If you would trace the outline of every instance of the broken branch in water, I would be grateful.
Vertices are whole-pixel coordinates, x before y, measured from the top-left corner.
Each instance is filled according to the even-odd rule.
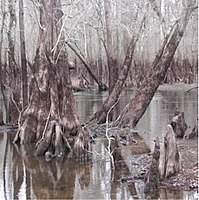
[[[191,88],[185,92],[190,92],[191,90],[199,88],[197,87],[199,86],[194,86],[196,87]]]

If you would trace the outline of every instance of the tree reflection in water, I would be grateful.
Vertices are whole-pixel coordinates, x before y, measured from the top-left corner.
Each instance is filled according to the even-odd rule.
[[[21,147],[14,147],[12,143],[15,134],[0,126],[0,173],[0,199],[40,199],[44,198],[46,199],[55,198],[64,199],[68,198],[83,199],[146,199],[143,193],[143,187],[142,182],[121,182],[121,177],[128,177],[128,169],[136,171],[135,165],[130,165],[129,169],[122,165],[121,161],[115,167],[115,172],[111,168],[110,159],[96,158],[91,165],[81,165],[77,162],[71,162],[65,158],[59,162],[55,160],[48,162],[41,159],[36,159],[33,155],[33,149],[31,146]],[[184,110],[187,124],[191,127],[193,127],[198,106],[197,91],[192,91],[188,93],[179,90],[167,91],[160,90],[153,99],[148,109],[136,128],[141,131],[144,139],[149,146],[153,148],[154,142],[154,138],[162,133],[165,126],[171,118],[176,107],[180,110]],[[78,93],[76,96],[76,102],[81,121],[86,121],[101,104],[103,98],[102,94]],[[180,190],[174,190],[166,188],[162,188],[148,195],[149,198],[170,199],[194,199],[195,191],[187,192]],[[97,141],[93,148],[97,153],[106,157],[105,146],[103,142]],[[120,99],[124,107],[127,98],[131,91],[127,91]]]
[[[26,188],[32,188],[34,194],[37,199],[69,199],[73,198],[74,193],[75,183],[76,177],[79,177],[79,183],[82,189],[88,186],[90,181],[90,172],[93,165],[88,165],[83,167],[71,161],[66,157],[62,159],[58,160],[54,159],[48,162],[41,158],[36,158],[33,154],[33,150],[31,146],[24,145],[18,146],[15,145],[15,150],[19,155],[15,155],[14,166],[15,164],[15,174],[17,174],[21,177],[14,184],[14,190],[17,194],[19,191],[18,187],[20,187],[22,183],[24,175],[24,170],[17,171],[17,169],[23,169],[22,162],[27,170],[26,178],[29,173],[31,182],[31,186],[27,185],[26,184]],[[26,183],[29,181],[27,179]]]
[[[187,194],[187,198],[193,197],[193,193],[185,193],[184,191],[167,189],[160,189],[144,197],[142,183],[132,182],[121,182],[121,178],[131,176],[131,170],[125,163],[120,160],[121,156],[115,157],[115,170],[111,169],[110,161],[106,156],[106,152],[104,151],[105,145],[101,140],[95,144],[95,149],[101,156],[104,152],[105,159],[99,157],[91,164],[86,164],[86,165],[71,161],[65,157],[63,160],[52,160],[48,163],[43,159],[38,159],[33,156],[33,150],[32,146],[14,146],[11,142],[12,134],[6,132],[0,135],[0,147],[3,153],[2,162],[0,168],[3,172],[2,179],[0,179],[1,184],[0,199],[78,199],[130,199],[128,198],[137,199],[144,199],[148,197],[152,198],[167,199],[175,198],[176,199],[183,199]],[[114,153],[118,155],[118,151]]]

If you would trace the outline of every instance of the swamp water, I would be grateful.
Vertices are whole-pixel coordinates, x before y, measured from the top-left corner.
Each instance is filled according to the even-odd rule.
[[[123,199],[144,199],[146,198],[143,192],[143,182],[139,181],[132,183],[124,182],[123,184],[120,180],[122,174],[125,174],[126,169],[117,169],[114,173],[111,169],[111,162],[106,150],[104,142],[99,140],[93,147],[95,152],[93,155],[93,163],[86,165],[81,164],[66,160],[59,162],[55,160],[49,162],[33,157],[33,149],[29,146],[22,147],[19,149],[12,144],[14,134],[1,128],[0,131],[0,195],[0,199],[10,200],[11,199]],[[171,120],[176,108],[185,112],[185,119],[189,127],[187,131],[189,132],[194,125],[198,107],[197,90],[192,90],[189,92],[182,88],[176,87],[166,87],[162,86],[158,91],[154,97],[150,105],[142,118],[136,128],[149,146],[153,150],[154,140],[157,136],[161,136],[164,131],[165,127]],[[106,92],[101,93],[91,92],[75,92],[76,105],[79,116],[82,123],[86,122],[101,105],[107,94]],[[198,192],[192,191],[187,191],[161,188],[149,198],[158,199],[192,199],[196,198]],[[120,99],[120,110],[124,107],[128,101],[133,91],[131,90],[124,90]],[[2,101],[0,98],[0,109],[2,105]]]

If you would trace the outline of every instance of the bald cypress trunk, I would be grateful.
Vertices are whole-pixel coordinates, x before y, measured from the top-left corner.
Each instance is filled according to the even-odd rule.
[[[72,136],[77,136],[79,131],[81,131],[79,120],[75,108],[75,104],[70,77],[68,60],[67,57],[67,53],[63,47],[64,43],[64,35],[61,33],[62,19],[63,14],[61,10],[61,1],[48,1],[46,0],[42,2],[40,9],[40,21],[42,29],[40,31],[39,43],[33,65],[35,72],[35,78],[34,87],[30,97],[30,101],[28,106],[22,114],[21,125],[15,137],[14,142],[22,144],[32,142],[36,143],[35,148],[36,148],[35,153],[37,156],[50,155],[61,156],[71,149],[75,142],[75,138]]]

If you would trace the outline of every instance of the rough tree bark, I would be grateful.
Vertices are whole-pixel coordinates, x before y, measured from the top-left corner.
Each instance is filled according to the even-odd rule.
[[[30,101],[28,106],[22,114],[21,124],[13,142],[20,144],[34,142],[36,143],[35,155],[40,156],[44,155],[48,157],[48,155],[59,156],[65,155],[65,153],[71,149],[75,142],[75,138],[72,136],[76,136],[81,129],[78,117],[75,108],[75,103],[71,84],[67,54],[63,46],[65,45],[63,35],[59,36],[62,24],[62,18],[63,14],[61,8],[61,1],[48,1],[46,0],[41,2],[40,11],[40,23],[43,28],[40,32],[39,44],[34,61],[35,76],[36,78],[34,87],[30,97]],[[56,43],[57,44],[56,51],[52,53],[51,51]],[[79,144],[75,144],[77,149]],[[61,38],[59,42],[59,38]]]
[[[159,167],[160,150],[160,144],[158,136],[155,141],[155,147],[152,156],[153,156],[152,159],[150,167],[145,177],[144,181],[145,183],[144,188],[144,192],[147,193],[156,189],[158,189],[160,176]]]
[[[27,72],[27,66],[26,55],[25,40],[24,23],[24,11],[23,0],[19,0],[19,19],[20,35],[20,39],[21,57],[21,63],[22,81],[22,108],[24,109],[28,104],[28,89]]]
[[[16,5],[16,1],[12,0],[10,0],[8,1],[9,5],[8,7],[9,13],[9,27],[7,32],[8,42],[8,60],[9,68],[8,73],[9,77],[8,78],[9,84],[10,96],[9,104],[8,108],[9,116],[9,122],[12,124],[16,124],[19,114],[19,110],[18,110],[20,106],[19,104],[20,102],[20,88],[21,90],[20,84],[21,86],[20,79],[20,71],[17,65],[15,58],[15,40],[16,20],[16,9],[15,11]]]
[[[162,154],[162,156],[160,156],[160,166],[159,166],[161,178],[166,178],[171,176],[175,174],[181,170],[181,157],[176,144],[175,135],[173,129],[171,125],[167,125],[166,130],[163,136],[164,144]]]
[[[185,31],[186,26],[188,22],[193,10],[197,9],[197,6],[192,6],[185,9],[180,18],[176,22],[170,32],[165,38],[162,48],[159,52],[154,61],[151,68],[152,70],[150,74],[143,82],[143,83],[139,89],[140,90],[136,90],[126,107],[123,110],[121,114],[118,118],[114,123],[114,126],[123,126],[135,127],[138,122],[143,115],[159,86],[164,80],[166,74],[171,62],[177,48]]]

